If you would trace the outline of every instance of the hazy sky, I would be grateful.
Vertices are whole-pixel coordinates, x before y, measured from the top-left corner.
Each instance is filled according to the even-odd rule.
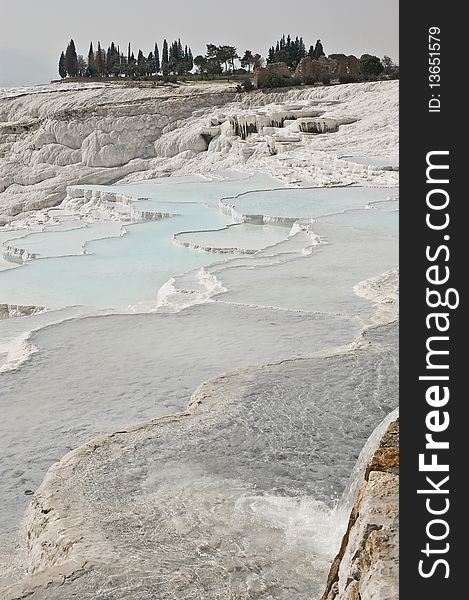
[[[136,51],[140,46],[146,55],[157,41],[161,49],[162,38],[172,40],[180,37],[182,42],[191,46],[195,55],[205,52],[205,43],[236,45],[239,53],[248,48],[265,56],[268,49],[283,33],[302,36],[307,46],[321,38],[326,54],[338,52],[360,56],[364,51],[382,57],[385,53],[398,62],[398,0],[295,0],[291,2],[283,0],[171,0],[74,0],[0,0],[0,86],[44,83],[58,77],[57,68],[59,55],[72,37],[75,41],[78,52],[86,56],[90,42],[99,40],[106,48],[112,40],[125,49],[129,40]]]

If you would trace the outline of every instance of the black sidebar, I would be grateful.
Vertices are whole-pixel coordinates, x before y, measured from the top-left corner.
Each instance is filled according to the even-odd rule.
[[[464,589],[466,554],[462,547],[467,534],[468,500],[466,496],[469,479],[467,444],[469,440],[465,375],[469,373],[468,328],[464,327],[469,251],[468,194],[464,185],[467,138],[465,85],[468,78],[466,21],[462,16],[462,4],[429,0],[423,4],[400,4],[400,255],[401,272],[400,372],[401,450],[400,535],[400,593],[402,599],[444,600],[455,597],[457,588]]]

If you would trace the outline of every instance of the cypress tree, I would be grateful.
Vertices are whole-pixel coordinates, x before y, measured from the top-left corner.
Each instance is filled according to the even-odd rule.
[[[88,54],[88,75],[93,78],[96,74],[95,60],[95,56],[93,47],[93,43],[91,41]]]
[[[64,66],[67,73],[70,77],[76,77],[78,73],[78,60],[74,40],[73,42],[73,38],[68,45],[66,50]]]
[[[161,68],[160,63],[159,49],[157,43],[155,43],[154,52],[154,59],[155,69],[155,73],[159,73]]]
[[[306,54],[306,49],[303,38],[301,37],[300,36],[299,45],[299,51],[300,59],[306,57],[307,53]]]
[[[175,74],[178,70],[179,62],[178,53],[179,55],[178,49],[178,45],[177,41],[173,41],[169,47],[168,71],[169,72]]]
[[[161,69],[163,73],[163,75],[167,75],[169,71],[168,70],[169,57],[167,40],[166,39],[163,41],[162,54],[161,65]]]
[[[96,74],[101,77],[104,73],[104,65],[103,54],[100,43],[98,40],[98,44],[95,58],[95,62]]]
[[[106,53],[105,66],[105,74],[108,75],[111,73],[112,69],[112,63],[113,59],[112,50],[110,46],[109,46]]]
[[[192,51],[190,47],[189,46],[188,57],[188,71],[192,71],[192,70],[194,66],[194,59]]]
[[[318,59],[321,56],[325,56],[325,55],[321,41],[322,40],[317,40],[316,45],[314,51],[314,58]]]
[[[176,41],[174,41],[169,47],[169,62],[174,61],[172,62],[177,62],[178,60],[178,46]]]
[[[193,68],[194,65],[193,60],[193,56],[191,48],[186,45],[184,51],[184,56],[183,58],[185,66],[185,71],[186,73],[190,72]]]
[[[67,73],[67,72],[65,68],[65,55],[63,51],[62,52],[60,56],[58,70],[59,70],[59,74],[62,79],[66,77]]]

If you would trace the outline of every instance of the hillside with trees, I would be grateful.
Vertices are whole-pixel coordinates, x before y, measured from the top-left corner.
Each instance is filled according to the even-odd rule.
[[[140,48],[135,55],[129,42],[125,53],[112,41],[106,51],[98,40],[96,50],[91,41],[86,59],[77,53],[73,38],[68,45],[66,51],[60,55],[59,64],[59,75],[63,78],[87,77],[100,78],[109,77],[138,78],[156,76],[160,74],[164,76],[173,75],[182,75],[190,73],[194,66],[192,50],[188,45],[183,45],[180,39],[176,40],[169,44],[166,39],[163,40],[161,54],[157,42],[152,50],[146,55]]]
[[[59,55],[58,70],[61,78],[93,78],[174,80],[178,78],[209,79],[231,78],[246,81],[241,88],[245,90],[252,89],[251,75],[267,64],[285,63],[293,75],[301,61],[307,57],[316,60],[326,56],[320,38],[308,48],[301,36],[284,35],[268,49],[266,60],[260,54],[248,49],[240,54],[235,46],[220,44],[207,43],[205,55],[194,56],[190,46],[178,39],[168,43],[167,39],[163,40],[160,47],[157,42],[147,54],[140,49],[134,51],[129,42],[124,50],[113,42],[105,49],[100,42],[90,43],[86,57],[78,53],[74,40],[70,40],[65,50]],[[382,77],[391,78],[398,77],[398,68],[387,55],[381,60],[376,56],[369,54],[363,54],[360,59],[361,79]],[[294,85],[305,83],[293,77],[283,84]]]
[[[311,45],[307,52],[303,38],[298,36],[294,39],[289,35],[283,35],[281,39],[277,41],[275,45],[271,46],[268,51],[267,64],[283,62],[293,69],[297,67],[302,58],[309,56],[316,59],[325,55],[321,40],[317,40],[315,45]]]

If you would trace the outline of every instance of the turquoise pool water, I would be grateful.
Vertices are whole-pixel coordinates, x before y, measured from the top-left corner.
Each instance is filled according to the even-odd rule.
[[[1,300],[13,304],[33,304],[55,308],[76,304],[100,307],[119,307],[155,301],[158,290],[169,278],[210,264],[223,262],[234,256],[237,252],[206,252],[202,249],[182,247],[174,242],[174,235],[182,233],[178,239],[193,245],[218,249],[237,248],[257,251],[275,244],[287,238],[291,224],[279,222],[272,226],[243,225],[223,229],[234,222],[233,217],[219,210],[219,199],[231,197],[237,211],[273,216],[310,218],[364,208],[367,203],[383,201],[398,194],[396,189],[372,188],[273,189],[282,184],[267,176],[260,175],[229,180],[207,180],[200,178],[167,179],[135,184],[108,186],[84,186],[89,190],[111,191],[136,197],[135,207],[139,210],[166,212],[178,215],[164,220],[130,224],[113,221],[84,222],[67,214],[63,222],[46,226],[44,231],[8,235],[21,235],[13,244],[39,255],[39,259],[28,262],[21,268],[5,269],[0,273]],[[380,212],[382,221],[394,229],[397,213]],[[353,220],[353,215],[339,215],[337,219]],[[59,217],[61,211],[53,208],[54,219]],[[11,265],[2,260],[0,269]],[[4,232],[0,242],[10,239]],[[254,189],[263,191],[245,193]]]

